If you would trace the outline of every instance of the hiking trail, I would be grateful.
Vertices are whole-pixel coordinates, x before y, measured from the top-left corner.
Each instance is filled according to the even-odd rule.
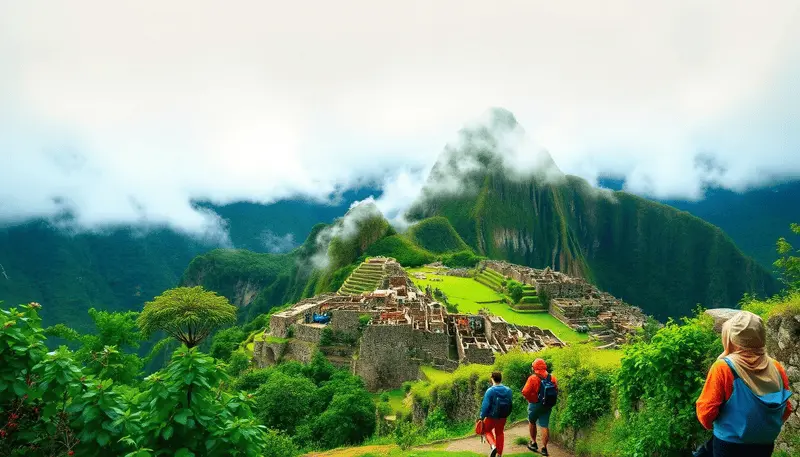
[[[479,436],[471,436],[441,443],[422,446],[414,449],[422,451],[457,452],[469,451],[481,455],[488,455],[489,449],[488,443],[482,442]],[[342,449],[306,454],[307,457],[358,457],[366,454],[385,455],[398,449],[393,445],[374,445]],[[522,422],[511,426],[505,430],[505,443],[504,456],[518,456],[523,455],[532,456],[540,456],[540,454],[533,453],[524,446],[517,445],[513,442],[519,437],[528,437],[528,429],[527,422]],[[548,449],[551,457],[575,457],[574,455],[554,444],[549,444]]]
[[[429,446],[424,446],[420,448],[421,450],[432,449],[451,452],[464,451],[469,451],[484,455],[488,454],[489,446],[486,442],[481,443],[481,437],[476,435],[470,437],[452,440],[443,448],[444,444]],[[527,454],[533,456],[541,455],[528,450],[524,445],[518,445],[513,442],[519,437],[528,437],[528,426],[527,422],[522,422],[509,427],[505,431],[505,444],[504,455],[521,454]],[[551,457],[574,457],[574,455],[552,443],[548,445],[548,450]]]

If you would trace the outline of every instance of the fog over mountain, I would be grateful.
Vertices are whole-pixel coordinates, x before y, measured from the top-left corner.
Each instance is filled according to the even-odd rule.
[[[255,1],[229,3],[205,1],[138,2],[129,4],[87,0],[59,4],[0,0],[0,225],[13,225],[35,217],[54,218],[69,229],[94,230],[116,224],[163,225],[185,232],[225,238],[218,216],[191,203],[200,200],[221,204],[237,201],[271,202],[293,196],[325,201],[345,189],[376,183],[386,191],[377,203],[382,211],[399,215],[420,189],[439,151],[465,121],[480,117],[490,106],[512,111],[537,146],[548,151],[561,171],[595,181],[602,175],[623,176],[629,191],[657,198],[701,198],[706,186],[738,191],[800,176],[800,58],[799,4],[793,1],[638,2],[633,0],[541,2],[412,1],[396,6],[358,0],[331,3]],[[291,240],[267,239],[276,246]]]

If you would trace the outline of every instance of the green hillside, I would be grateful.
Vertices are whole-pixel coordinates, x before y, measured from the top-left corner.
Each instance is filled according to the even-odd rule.
[[[393,235],[381,239],[372,245],[367,251],[367,255],[374,256],[383,256],[392,257],[398,260],[403,266],[419,266],[436,260],[436,256],[416,245],[404,235]]]
[[[464,242],[450,223],[447,218],[441,217],[433,217],[421,221],[409,228],[406,234],[409,239],[422,248],[437,254],[467,250],[470,247]]]
[[[662,319],[671,316],[687,315],[699,302],[709,307],[735,305],[744,293],[771,294],[778,290],[777,282],[768,272],[741,252],[721,230],[685,212],[622,192],[600,192],[580,178],[562,175],[551,164],[513,179],[503,156],[494,152],[503,143],[503,136],[519,128],[510,113],[500,112],[491,125],[463,131],[459,147],[448,146],[433,169],[423,196],[409,211],[409,218],[420,220],[435,216],[446,217],[464,241],[480,255],[539,268],[549,267],[589,279],[600,287]],[[436,182],[457,179],[463,190],[457,193],[437,191]],[[462,163],[476,163],[481,164],[463,171]]]
[[[31,223],[9,228],[0,228],[0,264],[5,273],[0,272],[0,300],[9,306],[35,301],[43,305],[41,313],[45,326],[62,323],[82,331],[89,331],[94,326],[86,313],[91,307],[113,311],[124,311],[141,308],[142,304],[167,289],[177,285],[183,271],[194,256],[210,248],[186,236],[166,229],[150,231],[146,233],[120,229],[99,233],[71,234],[42,222]]]

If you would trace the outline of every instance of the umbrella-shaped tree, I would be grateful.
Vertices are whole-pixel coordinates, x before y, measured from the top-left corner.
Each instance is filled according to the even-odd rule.
[[[143,333],[148,336],[157,331],[163,331],[190,348],[197,346],[218,327],[234,323],[236,319],[236,307],[230,304],[226,298],[218,295],[214,292],[205,290],[202,286],[174,288],[166,291],[152,301],[146,303],[142,312],[138,318],[137,322]]]

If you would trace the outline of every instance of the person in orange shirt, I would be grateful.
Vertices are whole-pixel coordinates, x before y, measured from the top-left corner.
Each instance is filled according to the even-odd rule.
[[[557,393],[557,379],[548,372],[546,362],[542,359],[536,359],[532,365],[532,374],[528,379],[522,391],[523,397],[529,402],[528,409],[529,432],[531,440],[527,447],[534,452],[539,452],[544,456],[549,456],[547,445],[549,441],[549,420]],[[542,447],[540,452],[537,441],[537,424],[542,430]]]
[[[768,457],[772,455],[775,440],[792,411],[788,399],[791,394],[787,375],[782,365],[768,356],[766,349],[766,328],[762,319],[753,313],[742,311],[725,323],[722,330],[723,353],[710,369],[704,388],[696,404],[697,417],[705,428],[713,431],[714,437],[705,453],[717,457]]]

